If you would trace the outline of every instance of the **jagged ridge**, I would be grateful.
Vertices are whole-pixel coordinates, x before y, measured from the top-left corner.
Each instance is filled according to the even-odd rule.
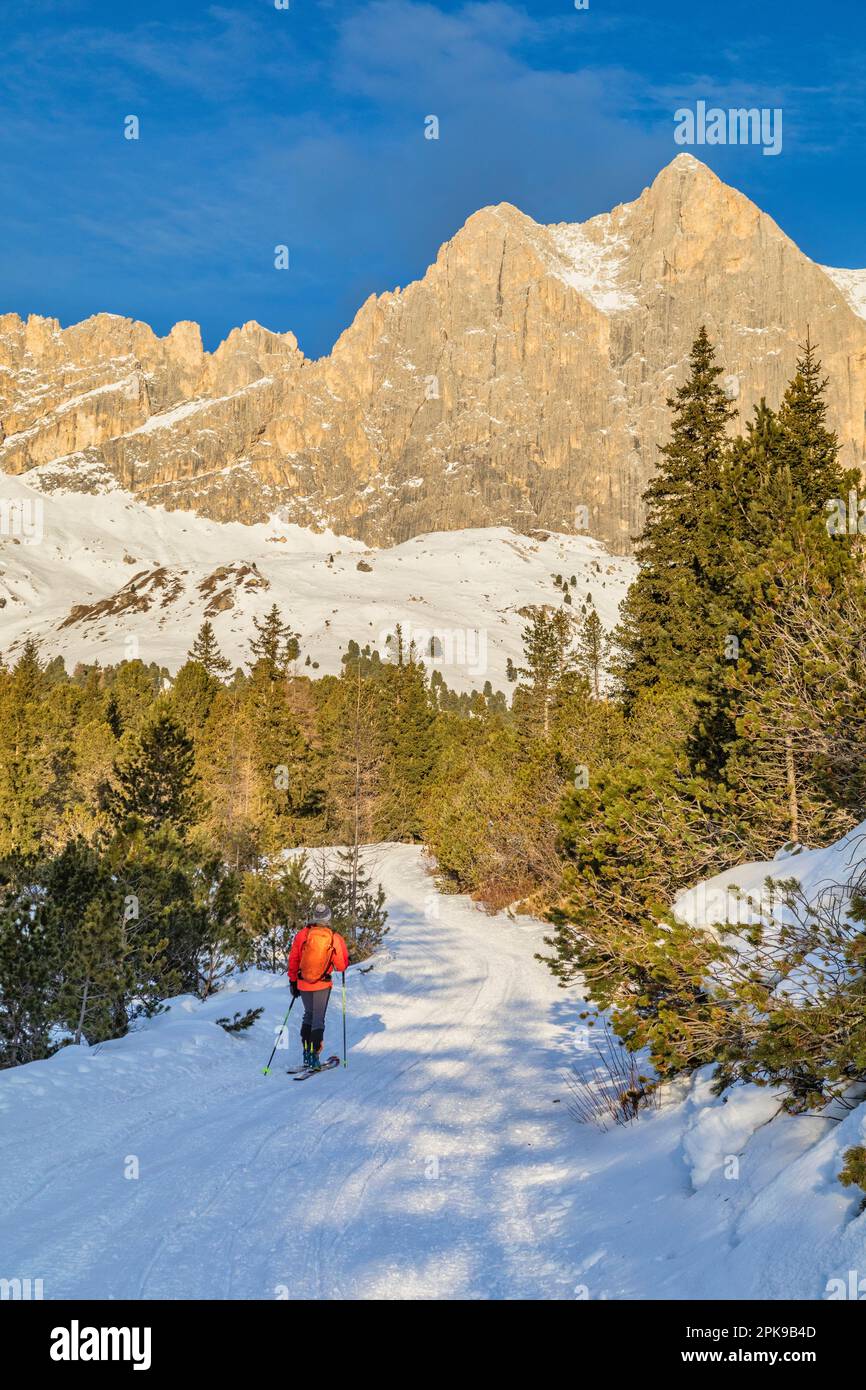
[[[254,323],[233,331],[213,354],[205,353],[197,325],[181,322],[162,340],[143,324],[103,313],[63,331],[56,320],[0,316],[0,470],[17,473],[40,466],[42,484],[98,491],[113,480],[146,500],[220,519],[258,521],[277,511],[300,525],[326,526],[378,546],[430,531],[496,525],[571,531],[584,525],[616,551],[626,552],[641,523],[641,497],[667,430],[666,402],[700,322],[707,322],[744,412],[762,395],[778,401],[808,326],[831,378],[830,408],[848,463],[860,464],[866,443],[866,320],[861,316],[863,275],[820,268],[803,255],[770,218],[690,155],[679,155],[636,200],[581,224],[541,225],[506,203],[473,214],[417,283],[368,299],[327,358],[307,360],[291,333],[274,334]]]

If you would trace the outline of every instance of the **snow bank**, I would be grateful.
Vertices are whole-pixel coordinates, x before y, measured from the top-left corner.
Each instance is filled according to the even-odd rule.
[[[781,1098],[774,1090],[753,1085],[732,1087],[722,1098],[712,1093],[713,1068],[705,1068],[696,1075],[688,1104],[695,1112],[695,1118],[688,1123],[683,1138],[684,1156],[689,1167],[693,1187],[697,1190],[719,1171],[722,1160],[726,1163],[740,1154],[755,1131],[774,1117],[780,1110]]]
[[[603,1133],[570,1118],[565,1072],[591,1045],[578,989],[562,990],[537,958],[546,929],[534,919],[484,914],[464,897],[440,895],[417,846],[381,845],[366,850],[366,867],[386,891],[391,930],[370,972],[349,971],[349,1066],[297,1084],[282,1069],[297,1057],[297,1009],[271,1076],[261,1071],[290,1001],[284,979],[249,970],[212,1000],[174,999],[167,1014],[140,1023],[130,1036],[95,1048],[67,1047],[50,1060],[0,1073],[0,1240],[4,1277],[43,1278],[46,1298],[583,1299],[818,1299],[866,1297],[866,1216],[859,1213],[859,1195],[836,1181],[846,1147],[866,1141],[866,1106],[835,1123],[825,1118],[776,1116],[772,1092],[741,1086],[715,1098],[706,1069],[668,1089],[663,1105],[628,1127]],[[215,1019],[258,1006],[265,1012],[250,1031],[229,1037]],[[826,851],[794,857],[816,877],[847,854]],[[333,997],[327,1023],[327,1050],[341,1050],[340,999]]]

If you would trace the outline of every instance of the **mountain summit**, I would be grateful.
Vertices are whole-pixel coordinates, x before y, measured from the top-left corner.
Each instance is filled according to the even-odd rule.
[[[0,315],[0,469],[11,474],[39,468],[39,487],[97,491],[116,481],[146,501],[226,520],[260,521],[279,509],[288,521],[333,529],[379,546],[437,530],[503,525],[524,529],[588,530],[622,553],[641,526],[641,497],[669,425],[665,400],[682,375],[698,325],[706,323],[743,414],[763,395],[777,403],[808,327],[830,377],[829,407],[848,463],[861,463],[866,445],[866,272],[838,271],[812,263],[766,214],[689,154],[679,154],[638,198],[582,223],[540,224],[507,203],[481,209],[445,244],[422,278],[403,289],[369,297],[327,357],[308,361],[291,333],[276,334],[252,322],[232,332],[212,355],[203,350],[198,326],[181,322],[162,340],[142,323],[103,313],[64,330],[55,319]]]

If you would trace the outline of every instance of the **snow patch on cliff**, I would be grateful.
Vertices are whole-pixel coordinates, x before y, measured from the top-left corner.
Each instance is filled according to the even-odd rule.
[[[861,317],[866,319],[866,269],[857,269],[835,268],[827,266],[820,266],[823,270],[842,292],[853,311]]]
[[[597,218],[593,222],[603,224],[603,239],[599,243],[589,235],[582,224],[560,224],[549,227],[556,254],[552,269],[560,279],[592,302],[598,309],[607,314],[622,312],[636,306],[638,300],[621,283],[622,265],[628,250],[628,243],[623,236],[610,232],[609,219]]]

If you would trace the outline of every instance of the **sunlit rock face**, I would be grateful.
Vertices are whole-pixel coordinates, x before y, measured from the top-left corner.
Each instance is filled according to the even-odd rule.
[[[99,491],[114,481],[146,500],[224,520],[257,521],[280,510],[287,519],[388,545],[431,531],[490,526],[587,530],[624,553],[641,526],[641,497],[669,428],[666,399],[684,375],[689,348],[702,322],[718,345],[727,387],[744,417],[762,395],[777,404],[808,329],[830,378],[829,404],[847,465],[863,463],[866,402],[866,275],[821,267],[808,259],[763,212],[690,155],[679,155],[637,199],[581,224],[540,225],[509,204],[481,209],[445,244],[422,280],[367,300],[327,357],[308,361],[291,333],[272,333],[253,322],[233,331],[213,354],[204,352],[198,326],[181,322],[162,340],[144,324],[103,313],[63,331],[56,320],[0,315],[0,470],[17,474],[37,465],[85,491]]]

